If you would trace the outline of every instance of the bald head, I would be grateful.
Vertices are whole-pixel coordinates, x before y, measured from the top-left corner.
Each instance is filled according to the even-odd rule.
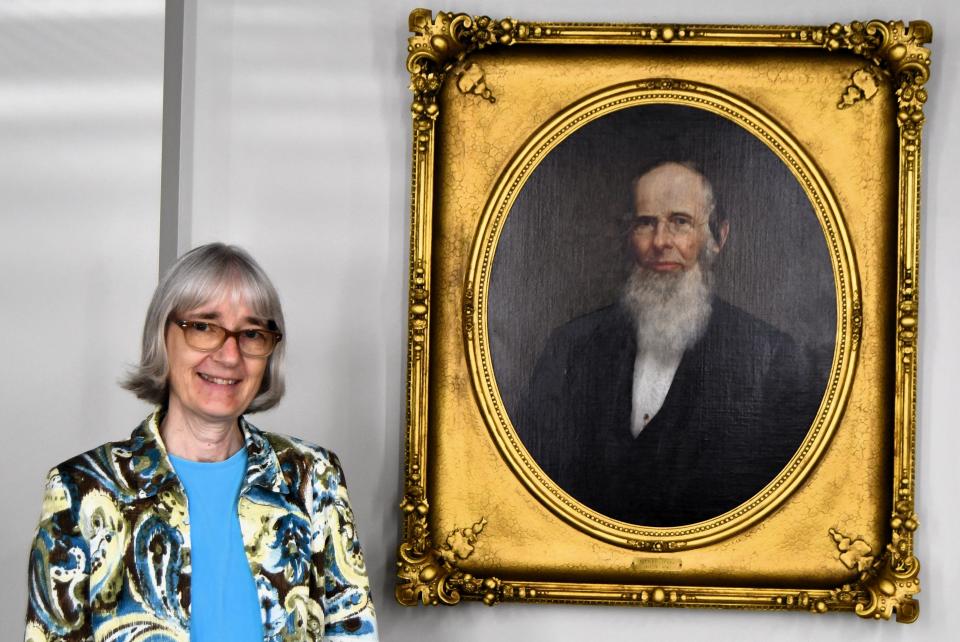
[[[656,166],[636,179],[633,184],[634,208],[633,226],[630,241],[635,260],[641,267],[657,272],[676,272],[689,270],[697,264],[703,251],[715,241],[718,251],[725,242],[728,230],[727,222],[717,225],[714,239],[709,220],[714,216],[715,202],[712,186],[700,172],[688,165],[674,162],[668,162]]]
[[[666,198],[672,198],[678,202],[688,199],[699,199],[701,206],[707,211],[707,218],[713,228],[715,221],[711,220],[716,214],[716,202],[712,184],[697,168],[693,163],[668,161],[656,165],[633,180],[633,190],[635,200],[638,192],[638,188],[642,187],[645,194],[660,193]]]

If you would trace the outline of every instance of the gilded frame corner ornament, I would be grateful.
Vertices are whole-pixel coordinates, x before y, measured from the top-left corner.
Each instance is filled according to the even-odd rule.
[[[870,21],[824,26],[748,26],[677,24],[613,24],[530,22],[417,9],[410,13],[407,70],[410,74],[412,139],[405,462],[396,599],[402,604],[451,605],[471,599],[491,605],[503,601],[619,604],[637,606],[753,608],[811,611],[852,611],[865,618],[914,622],[918,618],[919,563],[914,554],[914,536],[919,522],[915,512],[915,459],[921,145],[930,61],[931,26],[926,22]],[[521,569],[504,575],[471,571],[490,531],[503,526],[479,511],[442,524],[437,518],[437,503],[445,500],[431,487],[431,430],[439,430],[430,420],[432,315],[436,302],[433,237],[438,215],[436,176],[438,139],[446,95],[473,102],[477,110],[498,103],[503,88],[487,74],[490,55],[517,50],[544,52],[557,45],[584,47],[609,45],[685,56],[711,46],[726,51],[805,51],[854,60],[828,100],[839,112],[853,112],[883,100],[892,101],[890,135],[897,143],[896,175],[889,186],[896,196],[895,261],[883,285],[896,328],[893,339],[879,348],[890,353],[893,396],[889,399],[891,475],[887,481],[886,542],[848,531],[840,519],[823,532],[823,544],[834,551],[832,564],[847,578],[838,585],[799,590],[786,586],[691,585],[689,581],[670,581],[671,575],[635,583],[597,579],[541,577]],[[464,284],[458,300],[463,358],[476,364],[476,344],[484,337],[482,281],[467,273],[450,276]],[[864,299],[852,268],[843,331],[853,357],[866,343],[864,321],[872,300]],[[687,547],[690,537],[629,532],[606,538],[634,551],[666,555]],[[630,89],[635,93],[657,89],[673,92],[709,91],[675,78],[648,79]],[[863,241],[845,241],[851,266]],[[647,559],[648,567],[672,564],[669,557]],[[484,403],[475,391],[469,403]],[[490,195],[488,208],[499,201]],[[470,370],[477,379],[479,365]]]

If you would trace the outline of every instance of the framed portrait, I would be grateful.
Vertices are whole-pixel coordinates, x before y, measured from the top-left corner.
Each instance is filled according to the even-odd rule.
[[[396,597],[403,604],[455,604],[465,600],[850,611],[866,617],[912,622],[918,617],[919,564],[914,555],[914,462],[920,153],[931,25],[877,21],[815,26],[622,25],[527,22],[417,9],[411,13],[408,58],[413,104],[407,408],[403,510]]]

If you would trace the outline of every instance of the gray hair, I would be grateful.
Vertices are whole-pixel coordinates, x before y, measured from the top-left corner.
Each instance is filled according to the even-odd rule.
[[[230,294],[236,301],[242,301],[267,322],[268,329],[280,332],[284,331],[283,315],[277,291],[263,270],[244,249],[221,243],[212,243],[195,248],[183,255],[162,278],[155,291],[147,312],[143,330],[141,359],[139,364],[119,383],[139,398],[157,405],[166,405],[169,395],[169,366],[165,341],[166,328],[174,317]],[[268,409],[278,404],[285,390],[283,371],[285,341],[280,341],[269,358],[259,391],[245,412],[251,413]]]

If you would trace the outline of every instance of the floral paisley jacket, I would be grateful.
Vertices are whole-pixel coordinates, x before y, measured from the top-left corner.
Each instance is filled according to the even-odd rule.
[[[159,409],[139,426],[127,441],[109,443],[62,463],[48,474],[40,525],[30,554],[25,642],[79,641],[144,642],[189,641],[190,623],[190,529],[186,496],[159,437]],[[334,454],[296,439],[260,431],[240,417],[249,461],[237,505],[246,554],[259,595],[265,642],[377,639],[376,624],[365,567],[340,465]]]

